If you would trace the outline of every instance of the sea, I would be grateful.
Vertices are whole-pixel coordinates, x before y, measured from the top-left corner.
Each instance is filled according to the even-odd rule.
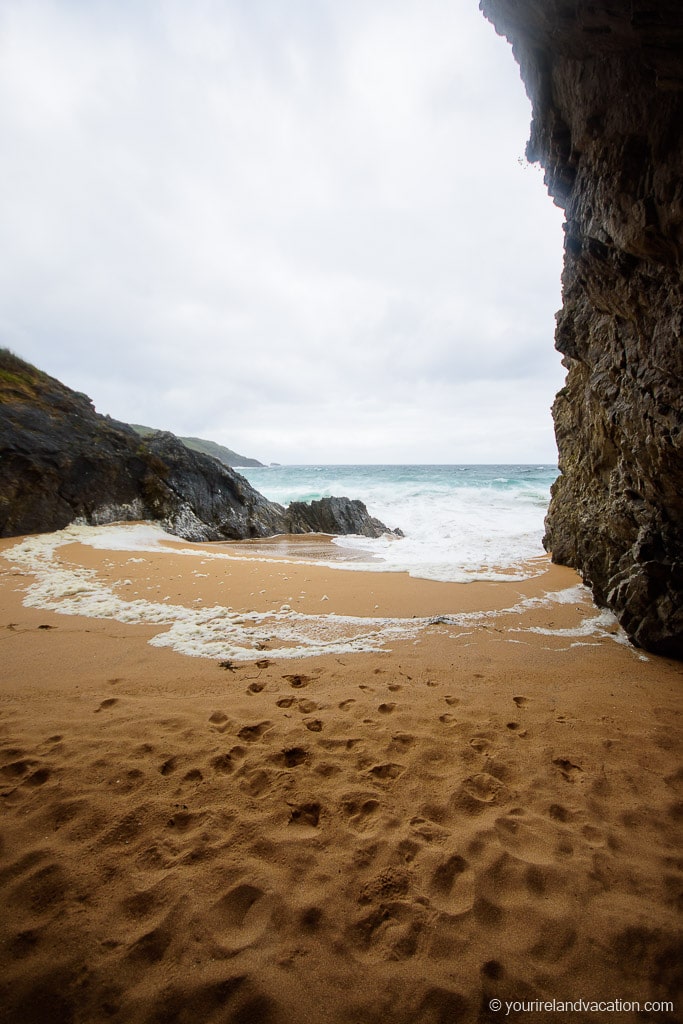
[[[541,464],[496,465],[293,465],[238,469],[267,498],[286,506],[291,500],[309,501],[330,495],[362,499],[371,514],[392,529],[399,527],[404,538],[385,536],[378,539],[339,537],[333,541],[349,568],[382,571],[403,571],[420,578],[458,582],[523,579],[541,572],[537,559],[543,555],[544,519],[550,499],[550,488],[559,473],[556,465]]]

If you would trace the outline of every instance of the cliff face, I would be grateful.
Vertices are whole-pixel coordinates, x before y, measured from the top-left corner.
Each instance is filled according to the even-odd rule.
[[[682,435],[683,333],[683,4],[678,0],[480,0],[483,12],[511,42],[534,110],[527,156],[544,164],[547,189],[566,214],[563,306],[558,316],[555,340],[569,372],[553,407],[561,474],[553,488],[544,541],[554,560],[578,568],[599,602],[612,608],[634,643],[657,653],[683,658],[683,439]]]
[[[72,390],[6,351],[0,349],[0,537],[59,530],[78,518],[92,524],[139,519],[157,520],[170,532],[192,541],[251,538],[291,532],[363,533],[379,537],[387,528],[369,516],[363,503],[343,498],[327,498],[313,504],[320,507],[287,508],[266,499],[238,473],[208,455],[191,450],[172,434],[156,433],[144,440],[129,426],[98,414],[88,397]]]

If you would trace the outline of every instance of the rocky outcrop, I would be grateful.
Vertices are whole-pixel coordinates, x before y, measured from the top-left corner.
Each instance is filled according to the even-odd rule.
[[[543,164],[548,191],[566,212],[563,306],[557,320],[556,347],[563,353],[568,379],[553,408],[561,474],[553,488],[545,542],[554,560],[579,569],[599,604],[610,606],[635,644],[661,654],[683,658],[683,439],[682,435],[683,331],[683,6],[679,0],[481,0],[482,11],[512,43],[534,109],[527,157]]]
[[[291,502],[287,510],[288,533],[295,534],[313,532],[329,534],[351,534],[374,538],[390,532],[397,536],[404,536],[399,529],[390,531],[378,520],[370,516],[364,503],[356,499],[352,500],[345,497],[328,497],[307,503],[301,502]]]
[[[243,539],[292,532],[362,533],[367,536],[380,536],[386,528],[370,517],[362,503],[343,498],[324,498],[313,512],[300,505],[287,510],[259,494],[244,477],[212,457],[189,449],[174,434],[156,433],[144,440],[129,426],[97,413],[88,397],[70,389],[4,350],[0,350],[0,537],[59,530],[77,519],[93,524],[142,519],[158,520],[168,531],[189,540]]]

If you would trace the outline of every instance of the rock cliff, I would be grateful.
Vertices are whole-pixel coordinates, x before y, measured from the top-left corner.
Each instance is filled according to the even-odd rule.
[[[294,504],[288,509],[266,499],[239,474],[212,457],[189,449],[171,433],[157,433],[143,439],[128,425],[98,414],[87,396],[74,391],[9,353],[0,349],[0,537],[57,530],[77,519],[93,524],[139,519],[157,520],[170,532],[194,541],[261,537],[290,532],[360,533],[379,537],[387,528],[370,517],[362,503],[343,498],[327,498],[315,503],[316,508]]]
[[[682,434],[683,332],[683,4],[676,0],[480,0],[484,15],[510,40],[534,109],[527,158],[543,163],[548,191],[566,213],[562,309],[558,315],[555,339],[568,373],[553,408],[561,474],[553,488],[544,541],[554,560],[578,568],[599,603],[611,607],[634,643],[659,654],[683,658],[683,439]]]

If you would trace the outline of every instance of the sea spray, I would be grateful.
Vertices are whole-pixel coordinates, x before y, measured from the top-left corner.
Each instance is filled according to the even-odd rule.
[[[354,568],[384,571],[405,571],[415,577],[447,581],[528,579],[543,570],[536,559],[543,554],[542,540],[551,484],[558,475],[555,465],[534,465],[292,466],[241,470],[251,483],[270,499],[285,504],[292,500],[310,500],[334,494],[360,498],[374,515],[392,527],[400,527],[405,536],[400,540],[388,536],[374,540],[352,537],[335,538],[335,545],[347,552]]]

